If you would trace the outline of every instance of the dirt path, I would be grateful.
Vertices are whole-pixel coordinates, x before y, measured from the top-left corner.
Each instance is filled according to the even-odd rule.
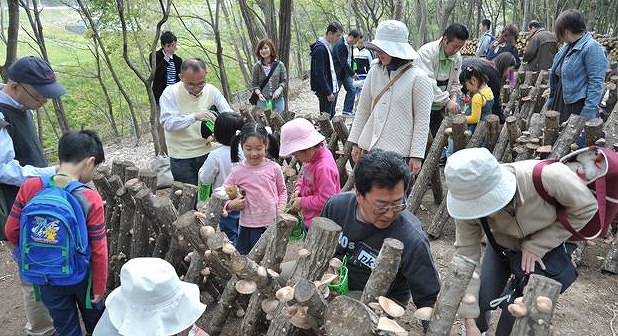
[[[581,335],[612,336],[618,328],[618,276],[600,273],[602,259],[609,248],[608,243],[598,240],[587,248],[583,266],[579,267],[580,277],[559,300],[553,323],[558,335]],[[25,335],[22,330],[25,321],[23,311],[17,271],[5,242],[0,249],[0,336],[18,336]],[[151,142],[146,138],[137,146],[131,141],[124,141],[119,144],[106,146],[106,157],[109,163],[113,160],[131,160],[141,167],[147,167],[149,161],[153,156]],[[454,228],[452,224],[446,226],[443,237],[431,243],[434,260],[442,276],[444,276],[454,252]],[[291,108],[297,115],[316,114],[318,99],[308,90],[309,82],[294,81]],[[406,313],[399,321],[403,327],[420,335],[422,331],[412,314],[415,309],[411,303]],[[430,223],[436,207],[429,192],[422,203],[428,209],[417,214],[422,223]],[[237,321],[224,330],[224,334],[237,336]],[[343,98],[339,98],[337,113],[341,113]],[[459,331],[459,323],[452,330],[451,335],[457,335]],[[293,244],[290,249],[298,249]],[[613,323],[613,333],[611,328]]]

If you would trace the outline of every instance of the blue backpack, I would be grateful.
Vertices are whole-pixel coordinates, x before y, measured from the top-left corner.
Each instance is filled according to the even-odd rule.
[[[61,188],[56,185],[51,176],[41,177],[43,188],[24,205],[20,220],[20,235],[15,254],[19,262],[19,270],[24,280],[34,285],[51,285],[56,286],[73,285],[81,282],[89,273],[91,250],[88,241],[87,225],[83,209],[78,201],[71,193],[80,187],[86,187],[83,183],[74,181]]]

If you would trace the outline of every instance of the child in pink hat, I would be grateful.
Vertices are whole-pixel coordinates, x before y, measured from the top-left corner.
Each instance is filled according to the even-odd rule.
[[[340,192],[340,182],[339,173],[332,153],[325,147],[324,142],[325,137],[319,133],[309,121],[303,118],[296,118],[283,125],[281,131],[280,144],[280,156],[287,156],[291,155],[304,164],[290,200],[292,210],[301,211],[306,228],[310,227],[312,219],[319,216],[326,201],[332,196]]]

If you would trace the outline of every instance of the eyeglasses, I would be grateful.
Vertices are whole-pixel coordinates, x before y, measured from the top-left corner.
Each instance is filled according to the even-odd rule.
[[[373,210],[373,214],[377,215],[381,215],[385,214],[390,211],[394,211],[392,212],[396,214],[406,209],[407,205],[404,203],[396,205],[381,207],[374,207]]]
[[[46,99],[48,98],[43,97],[37,93],[38,97],[37,97],[30,93],[30,92],[22,83],[18,83],[18,85],[24,89],[30,97],[36,101],[40,102],[48,100]]]
[[[198,88],[200,89],[205,87],[206,83],[205,80],[204,82],[196,83],[198,84],[193,83],[189,83],[183,82],[183,84],[187,90],[192,90],[190,89]]]

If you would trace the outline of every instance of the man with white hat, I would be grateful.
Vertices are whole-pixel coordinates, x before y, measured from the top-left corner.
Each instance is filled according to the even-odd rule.
[[[424,157],[429,127],[431,106],[433,99],[432,82],[428,75],[417,65],[418,54],[408,42],[408,30],[404,23],[396,20],[387,20],[379,23],[374,40],[366,44],[367,48],[374,50],[380,62],[371,68],[364,83],[348,139],[353,144],[352,159],[358,161],[363,152],[378,148],[394,152],[405,158],[411,172],[416,175],[421,167],[421,162]]]
[[[460,112],[460,108],[457,102],[462,86],[459,81],[459,75],[461,71],[462,56],[459,51],[464,45],[469,36],[469,30],[463,25],[458,23],[454,23],[447,27],[441,38],[435,41],[427,43],[419,48],[418,52],[420,56],[420,66],[434,81],[433,87],[434,97],[434,102],[432,106],[430,129],[433,137],[435,137],[446,112],[456,113]]]
[[[121,286],[110,293],[105,302],[106,308],[94,331],[94,336],[209,336],[194,324],[203,313],[206,306],[200,302],[200,293],[197,285],[181,281],[178,277],[173,266],[163,259],[155,258],[133,258],[123,265],[120,276]]]
[[[490,311],[505,303],[512,303],[515,297],[521,296],[529,274],[538,273],[562,283],[562,292],[566,290],[577,277],[577,273],[571,261],[570,255],[575,245],[565,242],[572,236],[557,219],[556,207],[543,199],[533,185],[532,171],[538,160],[529,160],[501,165],[486,148],[473,148],[458,151],[448,158],[444,171],[448,188],[447,201],[447,210],[456,221],[456,238],[455,245],[457,253],[477,261],[476,273],[481,275],[471,279],[465,295],[476,299],[462,302],[459,309],[459,315],[464,318],[468,335],[478,335],[488,329]],[[565,206],[567,214],[573,228],[579,230],[584,227],[597,211],[597,203],[595,197],[580,178],[565,164],[556,163],[545,166],[541,174],[541,181],[548,194],[554,196],[559,203]],[[503,308],[497,327],[496,335],[509,335],[515,319]],[[489,239],[481,267],[479,263],[481,254],[481,240],[484,232]],[[506,294],[502,292],[512,274],[515,280],[510,283]]]

